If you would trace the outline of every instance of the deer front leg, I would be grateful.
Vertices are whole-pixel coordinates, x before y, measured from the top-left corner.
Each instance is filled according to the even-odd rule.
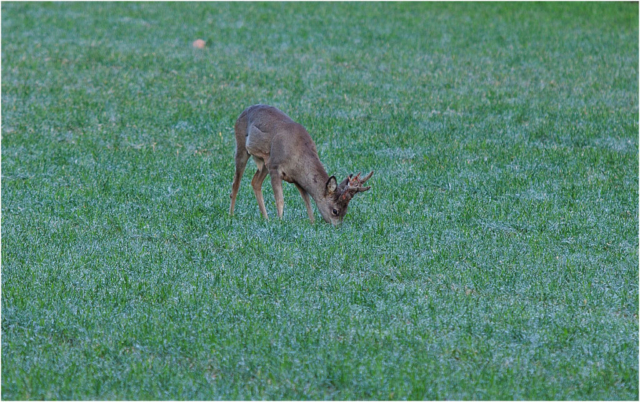
[[[267,168],[263,165],[258,169],[253,178],[251,183],[262,215],[265,219],[269,219],[267,213],[264,203],[262,192],[262,184],[268,173]]]
[[[271,169],[270,172],[272,188],[274,193],[278,216],[280,218],[282,218],[283,214],[284,203],[283,194],[282,184],[282,180],[279,173],[277,169]]]
[[[311,208],[310,202],[309,195],[306,190],[304,190],[301,186],[296,183],[295,184],[301,195],[305,203],[308,215],[309,218],[311,223],[314,223],[314,219],[312,207]]]

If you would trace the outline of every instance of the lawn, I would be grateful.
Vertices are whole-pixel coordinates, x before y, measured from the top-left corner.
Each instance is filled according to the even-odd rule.
[[[638,399],[638,3],[91,3],[2,3],[2,399]],[[302,199],[293,185],[284,183],[285,215],[278,221],[269,179],[263,189],[270,220],[262,219],[249,182],[255,168],[250,160],[232,218],[228,213],[233,172],[234,122],[245,107],[257,103],[276,105],[309,130],[328,173],[344,178],[347,174],[375,170],[370,191],[356,196],[341,227],[309,222]],[[196,50],[190,44],[201,37],[208,45]]]

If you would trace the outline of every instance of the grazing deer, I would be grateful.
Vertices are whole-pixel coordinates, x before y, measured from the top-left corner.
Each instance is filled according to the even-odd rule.
[[[235,172],[231,195],[230,215],[233,215],[236,198],[244,171],[249,157],[253,156],[258,168],[251,182],[262,216],[268,219],[262,193],[262,184],[267,175],[270,174],[277,209],[278,217],[282,218],[284,205],[282,180],[295,184],[305,203],[309,219],[313,224],[314,218],[309,198],[313,198],[324,220],[336,226],[342,221],[346,213],[349,202],[356,193],[367,191],[371,188],[361,186],[372,176],[373,171],[364,177],[350,175],[338,185],[335,176],[329,177],[319,159],[316,147],[311,137],[303,126],[297,123],[277,108],[265,105],[254,105],[244,110],[235,123],[236,148],[235,153]]]

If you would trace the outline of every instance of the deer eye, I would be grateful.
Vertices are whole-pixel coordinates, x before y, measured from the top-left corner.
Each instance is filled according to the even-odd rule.
[[[338,211],[334,208],[332,211],[333,215],[337,216],[338,215]]]

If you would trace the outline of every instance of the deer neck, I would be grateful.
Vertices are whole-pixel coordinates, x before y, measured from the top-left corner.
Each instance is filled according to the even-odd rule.
[[[318,158],[308,165],[308,170],[298,183],[304,190],[306,190],[316,203],[324,196],[326,184],[328,181],[329,177],[322,164]]]

